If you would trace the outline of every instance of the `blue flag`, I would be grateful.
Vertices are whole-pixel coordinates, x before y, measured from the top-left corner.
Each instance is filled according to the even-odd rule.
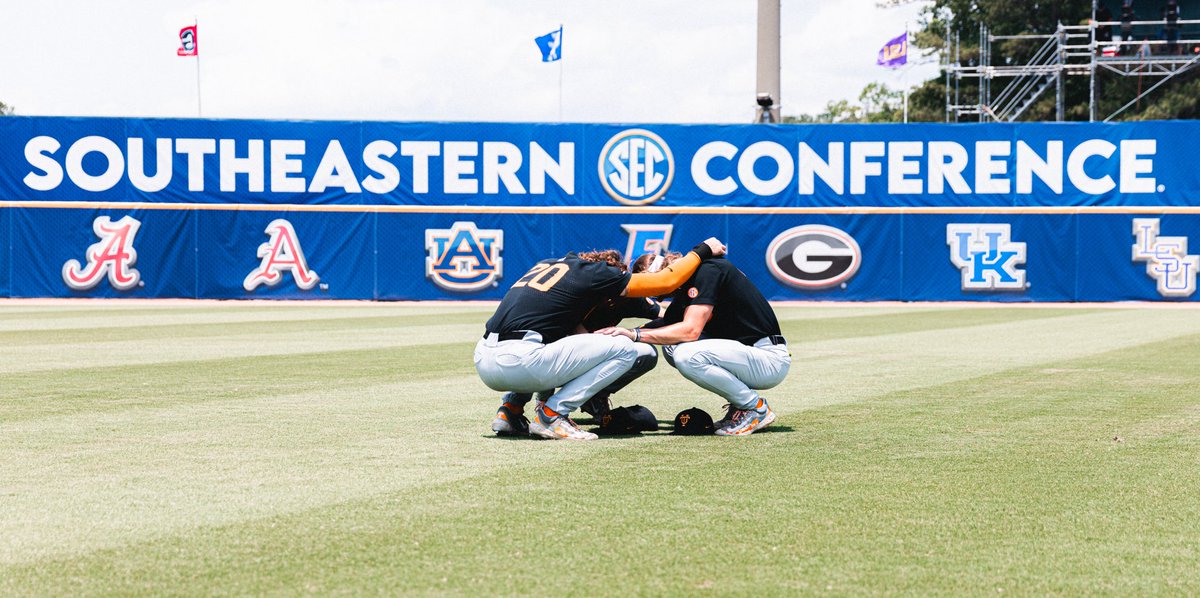
[[[561,59],[562,27],[560,26],[559,30],[551,32],[543,36],[537,37],[534,41],[538,46],[542,54],[542,62],[549,62],[557,61]]]

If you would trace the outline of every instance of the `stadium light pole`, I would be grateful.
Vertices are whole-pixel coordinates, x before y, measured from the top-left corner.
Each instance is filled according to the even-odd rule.
[[[757,106],[755,123],[780,123],[781,94],[780,89],[780,0],[758,0],[757,27],[757,85],[755,97]]]

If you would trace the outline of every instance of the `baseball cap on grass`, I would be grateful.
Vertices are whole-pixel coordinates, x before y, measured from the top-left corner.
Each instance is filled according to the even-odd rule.
[[[599,435],[622,435],[637,434],[644,431],[652,431],[657,430],[658,424],[656,418],[649,409],[639,405],[615,408],[600,417],[600,426],[594,430]]]
[[[709,435],[714,433],[714,422],[711,416],[706,412],[698,408],[694,407],[689,409],[682,411],[675,417],[672,434],[685,435]]]

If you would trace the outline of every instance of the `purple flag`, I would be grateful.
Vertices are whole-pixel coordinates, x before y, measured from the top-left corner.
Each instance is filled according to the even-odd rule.
[[[880,49],[877,59],[877,65],[892,67],[900,66],[906,64],[907,60],[907,31],[905,33],[889,41]]]

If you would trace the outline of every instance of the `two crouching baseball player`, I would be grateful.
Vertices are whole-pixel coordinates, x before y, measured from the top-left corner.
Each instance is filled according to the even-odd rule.
[[[703,261],[725,253],[721,242],[712,237],[658,272],[630,274],[607,263],[583,260],[575,254],[539,262],[513,284],[486,325],[486,331],[474,350],[474,364],[483,382],[492,389],[514,393],[530,393],[560,388],[538,408],[533,421],[528,422],[528,432],[547,439],[593,440],[598,436],[580,429],[568,416],[596,394],[611,386],[632,369],[640,354],[637,342],[623,335],[575,334],[590,311],[603,300],[616,297],[651,297],[669,294],[690,278]],[[518,431],[525,420],[515,405],[503,405],[501,410]]]
[[[749,279],[728,260],[721,258],[704,261],[692,277],[671,296],[672,301],[663,318],[643,328],[629,329],[614,327],[602,329],[599,333],[645,343],[664,345],[664,357],[685,377],[703,388],[724,398],[730,404],[725,417],[715,423],[715,434],[727,436],[748,435],[767,426],[777,418],[767,401],[755,391],[774,387],[783,381],[789,371],[791,358],[777,319],[770,305]],[[635,271],[649,263],[646,271],[654,271],[655,265],[644,255],[635,262]],[[678,253],[665,258],[667,265],[679,259]]]

